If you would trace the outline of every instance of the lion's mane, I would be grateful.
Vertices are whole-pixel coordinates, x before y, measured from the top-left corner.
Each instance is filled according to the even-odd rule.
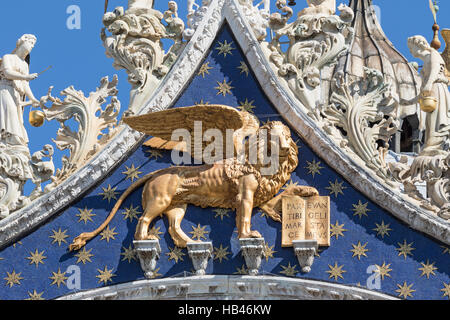
[[[245,162],[240,161],[236,158],[224,160],[225,168],[225,173],[227,177],[232,183],[235,189],[238,194],[239,180],[243,175],[254,174],[258,181],[258,187],[254,196],[254,207],[258,206],[272,199],[286,183],[290,178],[292,173],[298,165],[298,147],[291,137],[289,128],[280,122],[278,121],[272,121],[261,127],[258,131],[258,136],[262,130],[267,130],[270,137],[270,132],[275,126],[279,125],[283,126],[284,133],[289,140],[288,141],[290,146],[288,154],[284,161],[280,161],[278,170],[274,175],[266,176],[261,174],[261,168],[264,166],[259,163],[255,164],[251,164],[248,158],[249,154],[249,150],[258,150],[258,161],[263,158],[264,148],[260,145],[250,145],[247,142],[246,151],[246,157]],[[271,154],[270,143],[268,146],[268,154]],[[260,139],[254,139],[253,143],[259,143]],[[254,147],[256,149],[248,148],[250,147]]]

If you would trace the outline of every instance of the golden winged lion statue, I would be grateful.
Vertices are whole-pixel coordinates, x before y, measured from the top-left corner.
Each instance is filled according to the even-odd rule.
[[[194,166],[175,166],[149,173],[134,183],[124,192],[103,224],[93,232],[83,233],[75,238],[69,249],[78,251],[88,241],[96,236],[109,224],[124,201],[135,190],[143,186],[142,200],[143,214],[139,219],[135,234],[135,240],[156,240],[155,236],[149,234],[149,227],[154,219],[165,214],[169,222],[169,232],[176,246],[185,248],[189,242],[195,242],[184,233],[180,226],[189,203],[203,208],[210,207],[236,210],[236,224],[239,238],[261,238],[260,232],[251,229],[251,218],[253,209],[260,206],[273,220],[281,222],[280,210],[281,194],[275,197],[287,182],[298,164],[298,147],[291,137],[290,129],[280,121],[270,121],[260,127],[258,119],[250,113],[221,105],[199,105],[192,107],[176,108],[139,116],[125,118],[124,122],[134,129],[154,137],[144,144],[153,148],[186,150],[195,155],[194,143],[189,146],[178,141],[172,141],[172,132],[181,127],[194,134],[195,122],[202,121],[202,135],[210,129],[218,129],[225,137],[227,130],[233,129],[234,152],[227,158],[225,154],[222,159],[209,164]],[[262,170],[267,164],[260,163],[258,155],[256,163],[251,163],[248,152],[258,140],[257,152],[277,150],[278,167],[271,175],[264,175]],[[282,194],[296,195],[306,197],[318,195],[318,191],[312,187],[292,185],[286,188]],[[276,136],[277,140],[269,139],[266,146],[261,147],[260,139],[251,139],[264,131],[267,135]],[[223,140],[223,148],[221,152],[227,148]],[[243,150],[244,157],[239,157]]]

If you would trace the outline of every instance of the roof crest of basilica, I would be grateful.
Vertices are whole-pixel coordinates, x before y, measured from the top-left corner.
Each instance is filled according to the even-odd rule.
[[[130,0],[128,9],[118,8],[104,15],[102,37],[107,56],[113,58],[115,67],[126,70],[132,88],[127,116],[169,109],[186,87],[206,55],[220,29],[226,22],[230,27],[266,95],[284,119],[314,151],[351,184],[380,206],[412,228],[450,245],[449,209],[450,157],[448,150],[448,126],[444,126],[447,133],[427,127],[424,148],[412,157],[388,153],[390,141],[400,129],[402,118],[417,113],[423,126],[437,120],[449,125],[442,110],[449,107],[443,103],[448,92],[441,90],[445,80],[439,79],[418,89],[419,77],[399,53],[393,58],[392,65],[401,65],[410,78],[399,76],[396,67],[386,68],[386,55],[380,55],[380,70],[372,63],[364,64],[363,72],[356,78],[347,77],[355,54],[355,38],[362,38],[363,29],[354,26],[376,17],[353,12],[356,5],[369,6],[369,0],[351,1],[350,6],[341,5],[337,16],[335,1],[317,0],[291,20],[293,13],[284,0],[276,1],[279,12],[270,14],[268,0],[262,2],[262,7],[256,7],[251,0],[206,0],[194,11],[192,1],[188,1],[189,14],[186,26],[178,16],[177,3],[171,0],[165,13],[152,9],[153,0]],[[25,200],[19,187],[26,179],[16,178],[16,199],[2,207],[4,219],[0,221],[0,245],[5,246],[47,221],[94,186],[133,152],[144,139],[144,135],[129,128],[116,118],[120,104],[115,97],[115,82],[104,78],[99,89],[88,98],[70,88],[64,91],[65,101],[52,97],[50,93],[40,101],[45,116],[63,124],[72,117],[79,120],[81,130],[76,135],[67,129],[58,131],[56,148],[72,150],[63,167],[45,179],[42,174],[32,179],[40,184],[52,180],[48,187]],[[425,47],[430,56],[421,56],[431,67],[440,63],[437,52],[419,37],[410,38],[410,48],[414,53]],[[29,170],[48,169],[42,159],[47,155],[44,151]],[[160,44],[160,39],[173,39],[175,44],[165,53]],[[152,26],[149,30],[130,23],[133,19]],[[440,99],[433,104],[433,97],[425,92],[440,91]],[[371,24],[372,31],[384,35],[378,22]],[[428,196],[423,194],[418,186],[419,182],[427,184]],[[383,40],[387,50],[397,52],[389,41]],[[107,127],[110,132],[99,139],[98,134]],[[441,111],[432,113],[423,109],[433,107]],[[111,98],[111,104],[102,109],[106,98]],[[270,41],[266,40],[269,28],[272,34]],[[414,101],[420,89],[424,95]],[[91,115],[101,108],[100,117]],[[288,46],[282,43],[287,38]]]

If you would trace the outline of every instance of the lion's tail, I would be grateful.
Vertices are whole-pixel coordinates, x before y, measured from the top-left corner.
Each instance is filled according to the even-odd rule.
[[[127,197],[138,188],[145,184],[149,180],[157,173],[161,170],[159,170],[148,174],[137,181],[130,186],[122,195],[116,203],[114,207],[105,221],[95,230],[91,232],[83,233],[74,239],[72,243],[69,247],[69,250],[72,251],[81,249],[86,243],[88,241],[95,237],[106,228],[106,227],[112,220],[122,204]]]

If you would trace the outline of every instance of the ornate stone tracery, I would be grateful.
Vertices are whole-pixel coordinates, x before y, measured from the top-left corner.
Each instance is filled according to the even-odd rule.
[[[116,96],[118,92],[116,88],[118,80],[116,75],[110,83],[108,77],[102,78],[100,87],[86,98],[83,92],[77,91],[72,87],[67,88],[60,93],[67,98],[63,100],[51,96],[52,86],[47,95],[41,99],[41,106],[48,121],[57,120],[61,126],[57,133],[57,137],[53,141],[59,150],[69,150],[69,157],[63,156],[62,161],[63,167],[57,170],[55,175],[52,179],[52,183],[46,187],[46,192],[50,191],[65,180],[88,161],[106,145],[115,135],[118,131],[117,120],[121,105]],[[75,120],[79,126],[77,131],[73,131],[66,122],[72,119]],[[103,109],[101,107],[109,96],[112,102]],[[45,105],[48,101],[53,104],[48,109]]]
[[[270,0],[262,0],[256,1],[260,3],[254,5],[254,0],[238,0],[244,15],[251,27],[258,41],[263,41],[266,39],[270,12]],[[262,6],[262,8],[259,7]]]
[[[290,89],[300,101],[307,112],[311,114],[316,120],[320,120],[317,116],[316,108],[320,99],[321,70],[326,66],[335,64],[340,56],[345,54],[353,38],[353,30],[350,26],[353,16],[352,9],[342,5],[340,16],[322,13],[310,14],[306,11],[300,12],[295,23],[286,24],[292,13],[286,6],[286,1],[278,0],[277,7],[286,14],[271,14],[270,24],[275,34],[271,42],[267,47],[269,50],[267,54],[278,73],[287,83]],[[287,51],[283,52],[280,40],[285,36],[289,39],[289,46]]]
[[[389,94],[390,85],[384,83],[383,76],[379,71],[366,68],[366,79],[350,83],[345,82],[343,75],[336,77],[335,90],[330,97],[330,104],[323,107],[324,124],[323,129],[339,143],[341,147],[357,155],[367,167],[373,170],[385,181],[389,182],[390,176],[385,160],[389,147],[389,143],[392,136],[399,129],[396,123],[397,105]]]
[[[125,69],[128,74],[128,80],[132,86],[130,97],[129,111],[135,113],[145,102],[172,65],[184,46],[182,39],[185,26],[183,20],[178,17],[178,4],[174,1],[169,1],[168,10],[163,13],[153,9],[153,0],[146,1],[130,1],[128,10],[118,6],[113,12],[107,12],[103,18],[104,28],[101,33],[101,38],[106,49],[106,55],[114,59],[113,66],[117,69]],[[163,48],[161,39],[172,39],[175,43],[166,54]],[[165,20],[166,24],[161,23]],[[110,33],[109,37],[106,32]]]
[[[183,35],[184,39],[190,40],[198,27],[200,23],[205,16],[209,6],[212,0],[202,0],[200,5],[196,4],[196,0],[188,0],[188,6],[187,25],[188,27],[184,30]],[[195,11],[194,7],[198,8]]]

